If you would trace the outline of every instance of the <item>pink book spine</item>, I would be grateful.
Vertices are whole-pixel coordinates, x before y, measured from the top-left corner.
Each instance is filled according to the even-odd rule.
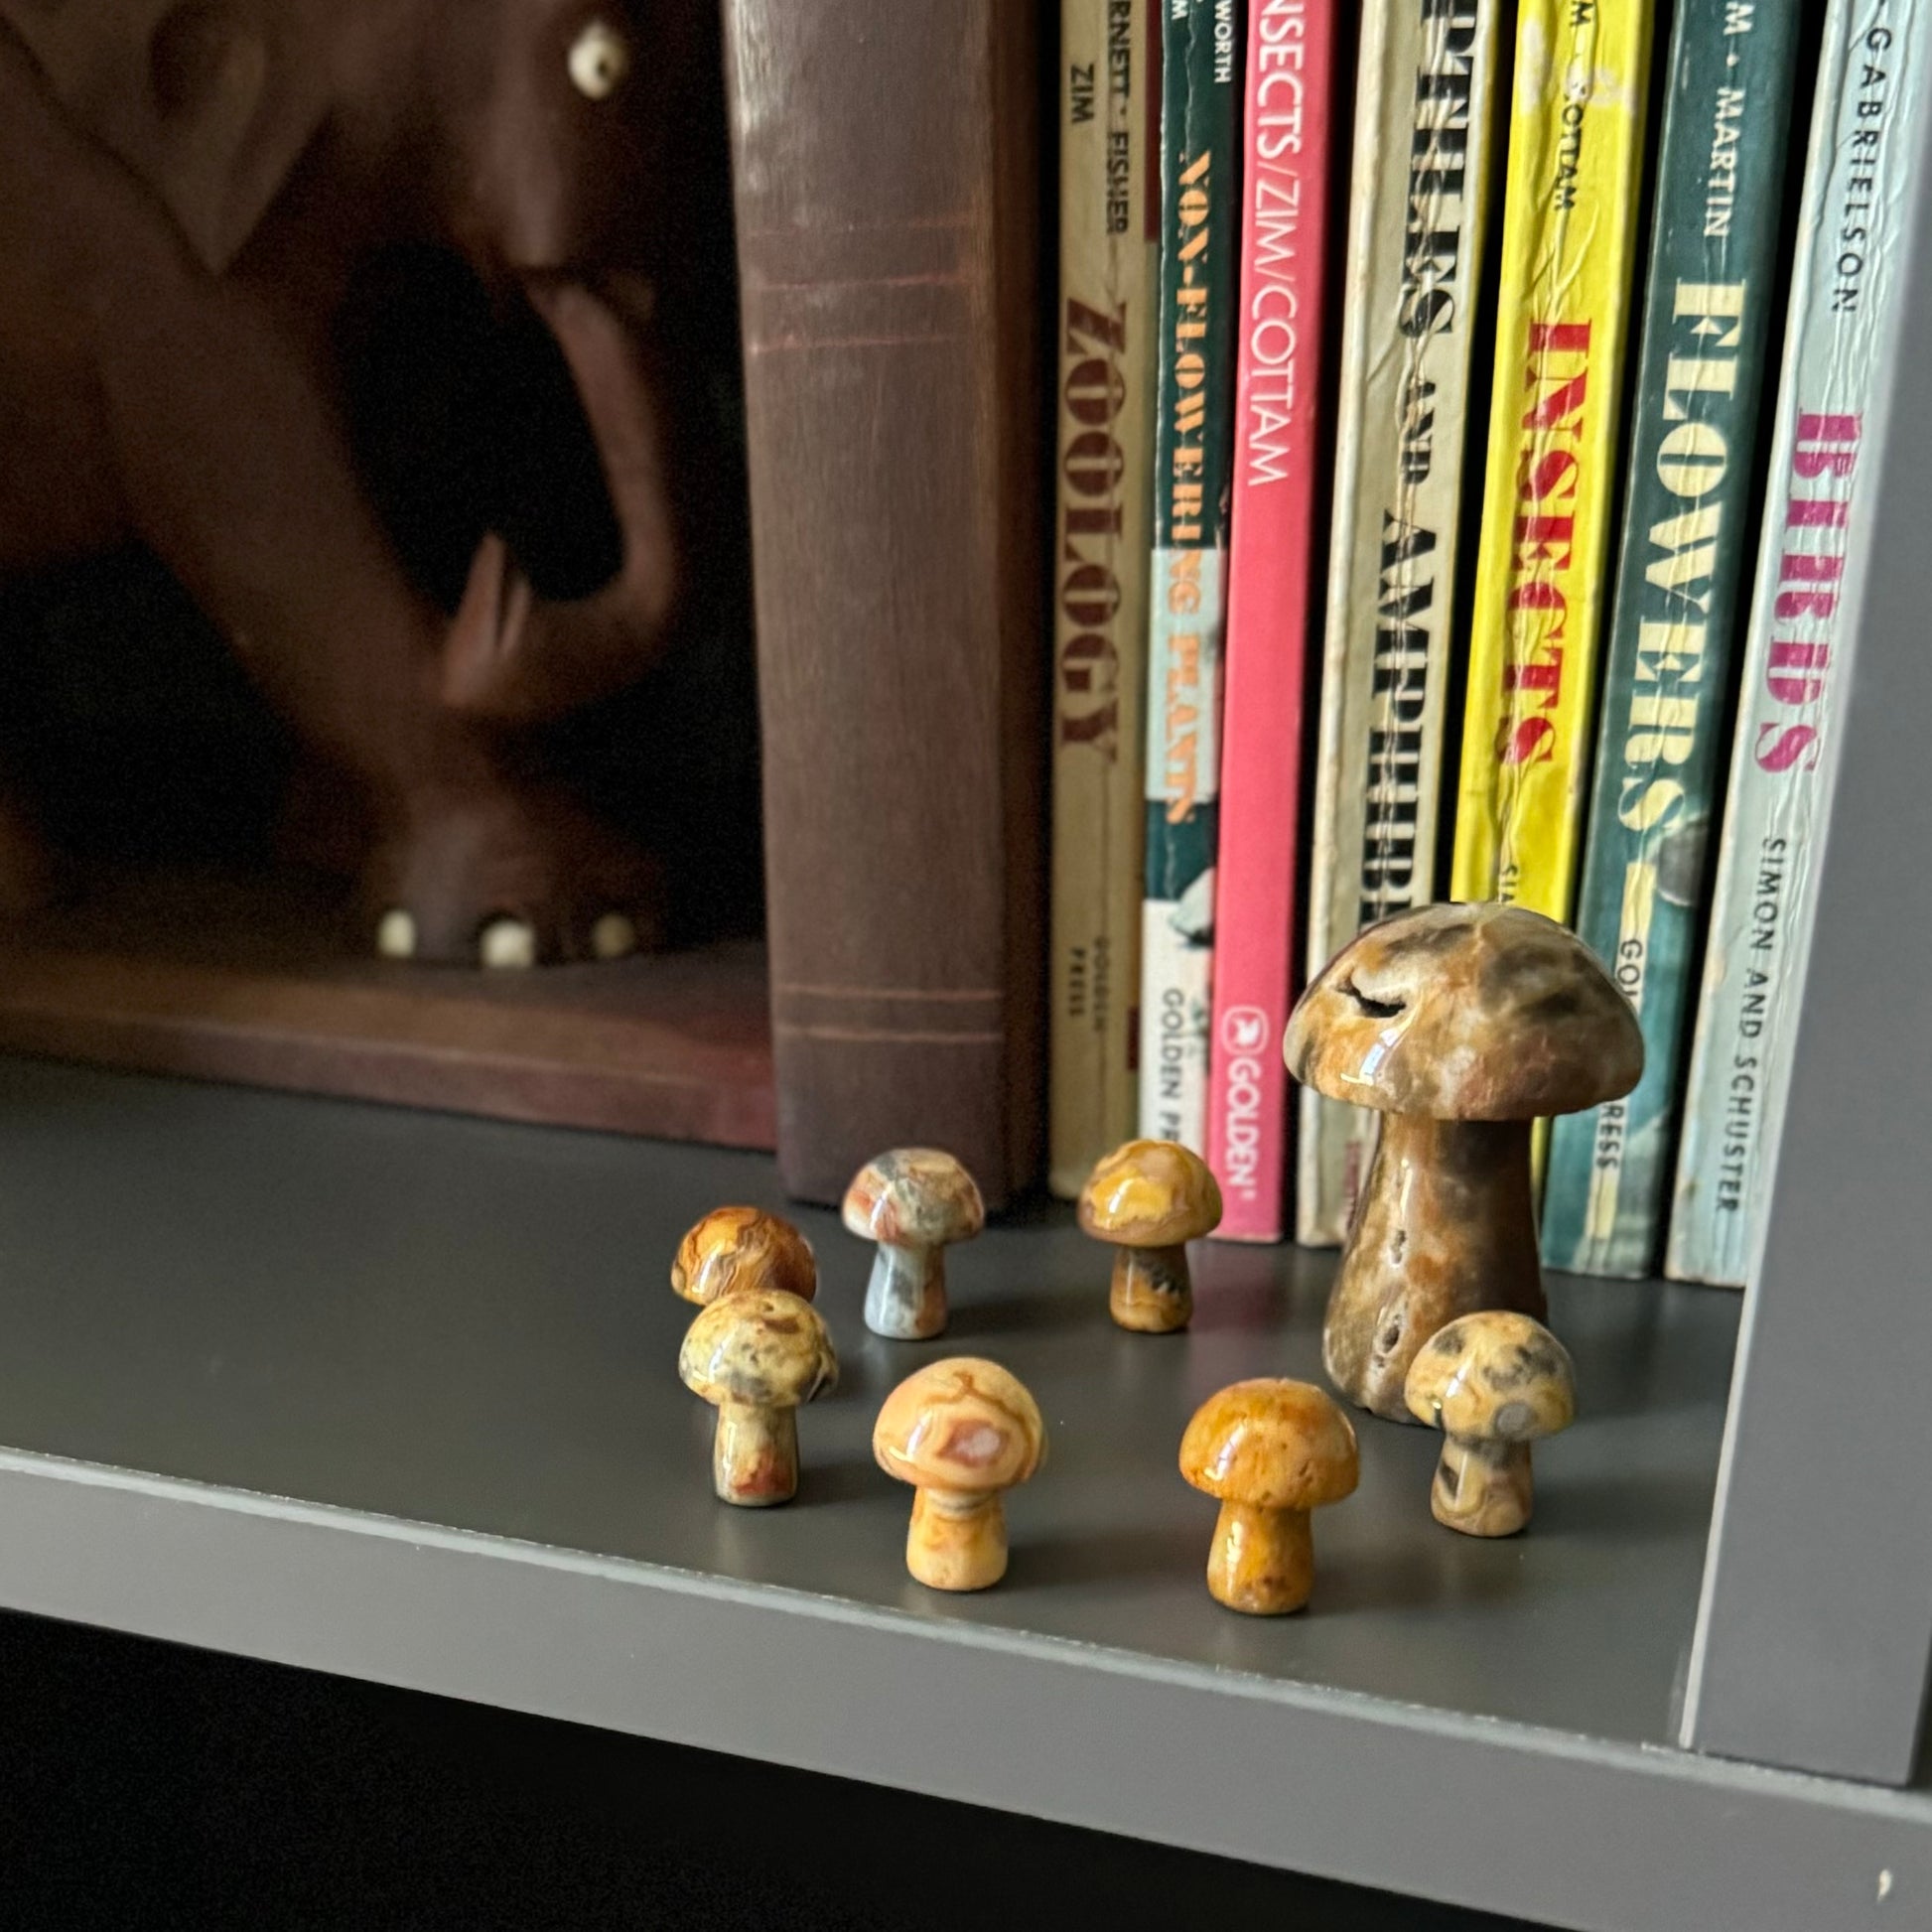
[[[1225,1199],[1222,1238],[1271,1242],[1285,1234],[1290,1108],[1280,1046],[1294,993],[1300,874],[1305,674],[1317,565],[1313,542],[1324,260],[1335,0],[1250,0],[1238,318],[1239,340],[1209,1086],[1209,1161]]]

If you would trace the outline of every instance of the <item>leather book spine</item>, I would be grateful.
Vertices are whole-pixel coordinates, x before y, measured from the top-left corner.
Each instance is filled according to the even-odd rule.
[[[729,0],[725,10],[732,112],[761,720],[768,932],[781,1177],[799,1197],[833,1201],[866,1159],[897,1144],[941,1146],[965,1162],[993,1207],[1033,1180],[1041,1156],[1046,602],[1038,525],[1047,426],[1039,391],[1035,11],[1023,0],[857,1],[801,7],[793,0]]]

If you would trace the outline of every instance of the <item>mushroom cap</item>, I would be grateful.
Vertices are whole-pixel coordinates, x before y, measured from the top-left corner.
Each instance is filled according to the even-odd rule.
[[[704,1307],[726,1295],[752,1288],[773,1288],[811,1302],[816,1293],[817,1271],[812,1247],[795,1226],[779,1216],[749,1206],[721,1206],[708,1213],[682,1237],[670,1273],[671,1287],[681,1298]]]
[[[1221,1194],[1213,1173],[1200,1158],[1178,1143],[1133,1139],[1103,1158],[1094,1168],[1078,1200],[1078,1222],[1084,1232],[1123,1247],[1167,1247],[1204,1236],[1219,1224],[1223,1211]]]
[[[1197,1409],[1182,1438],[1178,1459],[1181,1476],[1191,1485],[1223,1501],[1277,1509],[1309,1509],[1336,1502],[1354,1492],[1360,1470],[1354,1430],[1339,1405],[1311,1384],[1286,1379],[1260,1378],[1237,1382],[1213,1394]]]
[[[853,1234],[891,1245],[932,1247],[969,1239],[981,1233],[985,1217],[983,1199],[971,1174],[954,1156],[938,1150],[913,1148],[890,1151],[869,1162],[852,1180],[843,1202],[842,1223]]]
[[[750,1290],[728,1295],[704,1308],[687,1332],[679,1353],[679,1376],[694,1392],[712,1405],[737,1404],[762,1408],[790,1408],[808,1402],[837,1385],[838,1365],[826,1325],[811,1305],[794,1295],[779,1290]]]
[[[1563,926],[1523,907],[1488,902],[1431,904],[1371,926],[1340,951],[1306,990],[1290,1018],[1283,1054],[1293,1076],[1324,1095],[1383,1111],[1449,1120],[1496,1121],[1529,1119],[1579,1111],[1629,1092],[1643,1071],[1643,1040],[1634,1013],[1593,954]]]
[[[1414,1358],[1405,1383],[1405,1400],[1416,1419],[1465,1440],[1528,1443],[1563,1431],[1575,1415],[1575,1374],[1573,1360],[1561,1342],[1543,1325],[1518,1311],[1488,1311],[1461,1316],[1438,1331]]]
[[[906,1378],[888,1397],[875,1423],[872,1448],[880,1466],[898,1480],[944,1491],[973,1494],[997,1491],[1027,1481],[1044,1461],[1046,1444],[1042,1419],[1033,1396],[1015,1376],[995,1362],[975,1357],[952,1357],[933,1363]]]

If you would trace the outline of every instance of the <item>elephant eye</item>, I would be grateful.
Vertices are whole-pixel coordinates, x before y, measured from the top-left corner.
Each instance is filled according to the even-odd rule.
[[[630,47],[621,33],[603,20],[594,20],[579,33],[569,49],[568,66],[573,85],[588,99],[601,102],[614,94],[626,78],[631,63]]]

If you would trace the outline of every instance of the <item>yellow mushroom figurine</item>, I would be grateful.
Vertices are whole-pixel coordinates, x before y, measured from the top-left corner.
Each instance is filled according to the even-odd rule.
[[[683,1300],[702,1306],[744,1289],[775,1289],[812,1301],[818,1288],[815,1257],[809,1242],[789,1220],[750,1206],[727,1205],[715,1208],[688,1230],[679,1244],[670,1273],[671,1288]]]
[[[1038,1408],[1029,1391],[1005,1368],[982,1358],[956,1357],[935,1362],[899,1383],[881,1408],[873,1435],[874,1455],[889,1475],[916,1486],[906,1544],[907,1569],[916,1581],[934,1589],[969,1592],[998,1584],[1008,1566],[1008,1542],[1002,1498],[1004,1490],[1031,1479],[1045,1459],[1045,1434]]]
[[[1119,1326],[1139,1332],[1172,1332],[1186,1327],[1192,1312],[1192,1289],[1185,1244],[1210,1232],[1221,1221],[1222,1199],[1213,1173],[1195,1154],[1176,1143],[1139,1139],[1122,1145],[1096,1165],[1078,1200],[1077,1219],[1084,1232],[1116,1247],[1108,1307]]]
[[[1359,1462],[1355,1432],[1341,1408],[1319,1388],[1294,1380],[1261,1378],[1235,1383],[1210,1396],[1191,1419],[1179,1447],[1179,1469],[1185,1481],[1222,1502],[1207,1566],[1207,1588],[1226,1607],[1248,1614],[1271,1615],[1297,1611],[1309,1601],[1315,1576],[1310,1512],[1348,1497],[1358,1484]]]
[[[759,1290],[727,1295],[704,1309],[689,1328],[679,1354],[679,1373],[686,1385],[718,1410],[713,1452],[714,1490],[721,1501],[757,1508],[784,1503],[795,1494],[798,1481],[796,1409],[836,1386],[838,1365],[826,1326],[810,1303],[780,1290]]]
[[[1492,1311],[1463,1315],[1437,1332],[1417,1355],[1405,1382],[1406,1401],[1415,1418],[1443,1430],[1447,1437],[1432,1487],[1432,1513],[1443,1525],[1474,1537],[1505,1537],[1522,1529],[1532,1517],[1534,1498],[1531,1443],[1567,1429],[1575,1415],[1575,1367],[1564,1345],[1538,1321],[1516,1311]]]

